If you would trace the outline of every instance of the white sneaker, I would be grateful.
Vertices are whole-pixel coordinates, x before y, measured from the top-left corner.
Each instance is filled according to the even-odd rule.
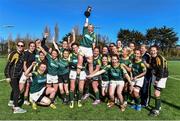
[[[14,114],[19,113],[26,113],[27,111],[26,110],[19,107],[14,107],[13,111],[14,110],[13,112]]]
[[[91,104],[96,105],[100,104],[100,100],[96,100]]]
[[[115,98],[115,104],[120,105],[120,102],[118,98]]]
[[[151,116],[158,116],[160,113],[160,111],[155,109],[154,109],[148,114]]]
[[[127,107],[127,103],[128,105],[127,100],[126,102],[125,100],[123,105],[126,107]]]
[[[30,105],[30,102],[26,100],[24,102],[25,105]]]
[[[11,99],[8,103],[9,108],[10,107],[13,107],[14,106],[13,102],[14,103]]]
[[[87,94],[85,94],[82,99],[82,100],[86,100],[90,95],[89,93]]]

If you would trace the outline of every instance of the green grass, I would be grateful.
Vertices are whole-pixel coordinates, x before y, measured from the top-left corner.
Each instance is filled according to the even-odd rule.
[[[179,102],[180,96],[180,80],[176,80],[171,78],[169,78],[167,82],[167,88],[163,90],[161,98],[162,98],[162,108],[161,115],[157,117],[149,117],[148,115],[149,111],[147,109],[143,109],[141,112],[137,112],[129,108],[124,112],[120,112],[118,107],[114,107],[111,109],[107,108],[106,104],[104,103],[95,107],[91,104],[93,100],[89,99],[88,101],[84,102],[84,106],[82,108],[78,108],[76,104],[74,109],[71,109],[67,106],[62,104],[60,100],[58,98],[57,105],[57,109],[55,110],[51,109],[47,107],[38,107],[37,111],[32,110],[31,106],[23,106],[23,108],[27,109],[28,112],[24,114],[13,114],[10,107],[7,106],[11,89],[8,83],[6,82],[0,82],[0,119],[3,120],[7,119],[12,120],[10,119],[19,120],[31,120],[29,119],[36,120],[40,119],[53,120],[63,119],[70,120],[77,120],[75,119],[84,120],[90,119],[97,120],[95,119],[110,120],[121,120],[119,119],[127,120],[129,119],[134,120],[132,119],[139,120],[145,119],[152,120],[172,120],[179,119],[180,121],[180,100]],[[175,77],[180,79],[180,70],[179,72],[180,66],[180,61],[170,61],[169,63],[169,67],[170,75],[172,75],[172,77]],[[0,79],[4,79],[3,72],[4,68],[6,61],[7,60],[1,58],[0,61],[1,68],[0,69]],[[152,100],[151,98],[151,106],[153,106],[154,102],[153,98]]]

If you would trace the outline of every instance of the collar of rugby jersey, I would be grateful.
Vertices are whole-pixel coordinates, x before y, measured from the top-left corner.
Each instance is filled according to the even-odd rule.
[[[38,68],[37,72],[41,75],[43,74]]]
[[[19,55],[22,55],[24,51],[22,52],[21,52],[17,50],[17,53],[18,51]]]
[[[114,66],[112,65],[113,68],[116,68],[120,66],[119,62],[116,66]]]
[[[122,57],[123,60],[128,60],[130,58],[128,56],[125,58]]]
[[[135,60],[135,63],[138,63],[142,61],[141,59],[139,60]]]
[[[99,54],[96,58],[95,56],[94,59],[98,59],[100,56]]]
[[[31,53],[34,53],[34,50],[33,52],[29,50],[27,50]]]

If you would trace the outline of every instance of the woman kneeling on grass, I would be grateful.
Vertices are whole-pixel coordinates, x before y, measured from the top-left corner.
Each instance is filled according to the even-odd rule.
[[[47,68],[47,65],[44,63],[43,62],[39,63],[39,65],[37,71],[33,71],[31,74],[30,72],[35,64],[35,62],[33,62],[31,66],[26,70],[25,75],[28,77],[32,77],[32,84],[30,88],[30,102],[32,102],[32,107],[35,111],[37,109],[37,105],[35,104],[39,104],[45,106],[49,106],[54,109],[56,109],[56,106],[53,104],[52,99],[54,99],[55,93],[55,89],[51,87],[46,87],[46,76],[45,72]],[[47,95],[50,95],[48,98]]]
[[[118,55],[112,55],[112,62],[111,66],[103,69],[93,74],[87,76],[87,78],[91,78],[98,75],[102,74],[106,72],[108,72],[108,74],[110,81],[109,90],[109,94],[111,102],[109,103],[108,107],[110,107],[114,106],[114,99],[115,91],[116,91],[118,98],[120,101],[120,109],[121,111],[125,111],[125,109],[124,100],[122,95],[122,91],[124,87],[124,83],[123,78],[125,77],[131,85],[131,83],[130,78],[123,66],[119,63],[119,59]]]

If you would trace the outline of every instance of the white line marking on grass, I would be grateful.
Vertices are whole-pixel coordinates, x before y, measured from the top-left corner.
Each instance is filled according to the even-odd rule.
[[[1,79],[0,82],[5,81],[6,81],[6,77],[5,79]]]
[[[180,75],[170,75],[173,77],[180,77]]]
[[[170,76],[168,77],[175,80],[179,80],[180,82],[180,79],[179,78],[175,78],[175,77]]]

